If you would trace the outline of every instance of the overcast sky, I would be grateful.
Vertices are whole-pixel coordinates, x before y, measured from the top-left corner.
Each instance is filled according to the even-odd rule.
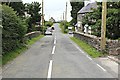
[[[68,11],[67,19],[69,22],[72,18],[71,17],[70,10],[71,12],[71,6],[69,0],[44,0],[44,10],[45,16],[45,20],[49,20],[50,17],[52,17],[56,20],[61,20],[62,18],[63,12],[65,11],[66,3],[67,1],[68,3],[68,8],[67,6],[68,10],[67,13]],[[25,3],[30,3],[36,1],[41,3],[43,1],[41,0],[21,0]],[[94,0],[92,0],[92,1],[93,1]]]

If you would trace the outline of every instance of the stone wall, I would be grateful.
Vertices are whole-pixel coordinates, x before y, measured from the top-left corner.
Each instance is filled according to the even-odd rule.
[[[42,33],[39,31],[35,31],[33,32],[28,33],[24,36],[24,40],[28,40],[36,37],[40,35]]]
[[[100,37],[96,37],[96,36],[82,33],[78,32],[74,32],[74,37],[75,37],[81,40],[86,42],[98,50],[100,50],[100,41],[101,41]],[[116,55],[120,54],[120,41],[118,40],[106,40],[106,50],[109,54]]]

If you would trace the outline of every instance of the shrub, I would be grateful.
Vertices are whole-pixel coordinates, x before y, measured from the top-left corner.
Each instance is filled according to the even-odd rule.
[[[21,46],[22,45],[22,41],[23,37],[26,33],[27,29],[25,22],[22,20],[17,16],[15,11],[11,8],[5,5],[2,5],[2,9],[3,7],[2,12],[2,20],[3,18],[2,24],[3,28],[2,39],[3,42],[2,43],[3,54],[13,50],[16,48]]]
[[[69,22],[64,21],[60,23],[60,25],[62,30],[63,31],[61,32],[68,33],[68,27],[71,26]]]
[[[68,33],[68,29],[66,29],[65,28],[64,33]]]
[[[49,21],[47,22],[45,22],[45,26],[47,26],[51,27],[53,24],[53,22]]]
[[[117,16],[120,14],[120,9],[119,8],[120,4],[120,0],[119,2],[113,2],[115,3],[111,2],[113,3],[109,2],[107,4],[107,9],[106,24],[106,37],[110,39],[116,39],[120,38],[120,30],[119,25],[120,17]],[[98,3],[99,8],[98,6],[97,10],[93,10],[95,11],[91,13],[92,12],[85,14],[85,15],[82,21],[83,23],[83,25],[88,24],[90,27],[91,25],[92,30],[92,34],[97,36],[100,37],[101,35],[101,29],[102,23],[101,25],[102,18],[101,20],[102,16],[102,12],[101,14],[102,9],[102,5]]]

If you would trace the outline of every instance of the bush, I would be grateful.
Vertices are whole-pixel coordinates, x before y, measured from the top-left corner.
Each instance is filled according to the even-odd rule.
[[[107,9],[106,24],[106,37],[109,39],[116,39],[120,38],[120,30],[119,25],[120,17],[117,16],[120,14],[120,9],[119,8],[120,4],[120,0],[119,2],[113,2],[115,3],[111,2],[113,3],[109,2],[107,4]],[[91,25],[92,30],[92,34],[97,36],[100,37],[101,35],[101,27],[102,23],[101,25],[102,18],[101,20],[102,16],[102,12],[101,14],[102,9],[102,5],[100,4],[99,3],[97,10],[93,10],[95,11],[91,13],[87,13],[84,17],[82,21],[83,23],[83,25],[88,24],[90,27]]]
[[[53,22],[49,21],[47,22],[45,22],[45,26],[47,26],[51,27],[53,24]]]
[[[25,22],[22,20],[17,16],[15,11],[11,8],[5,5],[3,5],[2,8],[3,8],[2,11],[2,17],[3,19],[2,24],[3,28],[2,39],[3,43],[2,41],[2,45],[3,53],[2,51],[3,54],[13,50],[16,48],[20,47],[22,45],[22,41],[23,37],[26,33],[27,29]]]
[[[68,33],[68,29],[66,29],[65,28],[64,33]]]
[[[70,25],[70,23],[65,21],[61,22],[60,24],[62,31],[62,32],[67,33],[68,33],[68,28]]]

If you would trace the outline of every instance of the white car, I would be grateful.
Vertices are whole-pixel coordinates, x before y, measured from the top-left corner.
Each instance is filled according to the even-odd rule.
[[[46,30],[45,35],[52,35],[52,32],[48,31],[47,32]]]
[[[45,33],[45,35],[52,35],[52,30],[49,28],[48,28]]]

